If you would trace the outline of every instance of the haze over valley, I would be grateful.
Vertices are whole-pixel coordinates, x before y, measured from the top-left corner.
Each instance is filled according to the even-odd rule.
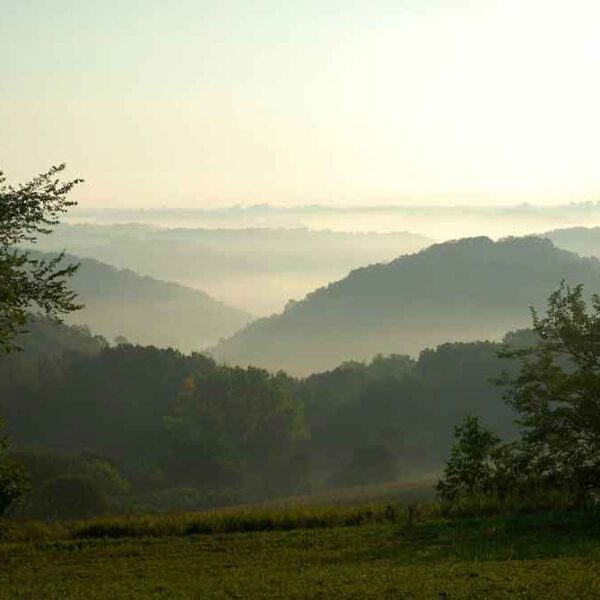
[[[178,598],[290,599],[475,598],[600,598],[600,48],[598,0],[302,0],[184,0],[162,1],[0,0],[0,598],[80,600]]]
[[[496,239],[535,234],[554,240],[557,246],[587,255],[600,255],[600,247],[585,230],[600,223],[600,204],[592,202],[551,207],[527,205],[496,207],[457,206],[453,207],[385,206],[362,207],[300,206],[285,208],[269,206],[237,207],[218,209],[78,210],[50,236],[40,239],[38,247],[49,252],[66,249],[80,256],[92,258],[156,278],[175,282],[200,290],[256,316],[265,316],[282,311],[289,300],[299,300],[312,291],[344,277],[353,269],[396,259],[402,255],[416,252],[436,242],[483,235]],[[554,230],[568,228],[573,225],[573,235]]]

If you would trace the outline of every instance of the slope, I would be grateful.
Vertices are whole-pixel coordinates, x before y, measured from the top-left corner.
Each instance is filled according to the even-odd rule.
[[[81,261],[81,267],[74,277],[72,285],[85,307],[69,316],[66,321],[72,324],[84,324],[110,340],[118,336],[124,336],[129,342],[163,347],[170,346],[184,351],[199,350],[217,342],[221,338],[231,334],[251,321],[252,317],[248,313],[215,300],[204,292],[173,283],[142,276],[128,269],[119,269],[93,259],[67,256],[66,261]]]
[[[401,257],[387,264],[377,264],[353,271],[345,278],[308,294],[303,301],[289,304],[281,314],[257,321],[216,346],[212,352],[219,359],[242,364],[251,363],[273,369],[282,368],[294,373],[306,373],[331,368],[344,360],[368,358],[377,353],[417,353],[422,349],[447,341],[467,341],[479,339],[499,339],[504,331],[528,325],[530,316],[527,306],[544,306],[548,295],[564,279],[571,284],[584,283],[593,291],[600,290],[600,262],[558,249],[548,240],[535,237],[511,238],[495,242],[484,236],[437,244],[415,254]]]

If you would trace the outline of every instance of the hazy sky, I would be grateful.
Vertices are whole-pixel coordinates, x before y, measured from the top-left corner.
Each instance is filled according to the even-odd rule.
[[[171,0],[0,0],[0,166],[15,182],[65,160],[71,175],[86,177],[87,185],[78,193],[83,206],[210,206],[235,203],[434,203],[563,202],[600,199],[600,3],[596,0],[543,1],[331,0]]]

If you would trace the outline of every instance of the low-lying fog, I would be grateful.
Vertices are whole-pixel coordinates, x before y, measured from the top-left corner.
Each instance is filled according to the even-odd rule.
[[[378,262],[387,262],[403,254],[415,252],[433,243],[462,237],[486,235],[495,239],[511,235],[540,234],[559,228],[600,225],[600,204],[591,202],[552,207],[521,206],[488,208],[478,207],[445,207],[391,206],[343,208],[316,206],[283,208],[264,205],[210,209],[93,210],[82,208],[73,211],[67,220],[70,225],[60,226],[54,236],[42,240],[38,249],[51,251],[66,248],[73,254],[95,258],[121,268],[130,268],[142,274],[176,282],[205,291],[217,299],[258,316],[279,312],[290,299],[300,299],[313,290],[345,276],[350,270]]]

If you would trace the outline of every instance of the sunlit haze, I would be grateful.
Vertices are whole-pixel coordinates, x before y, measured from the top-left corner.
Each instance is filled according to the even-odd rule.
[[[84,177],[88,183],[76,193],[85,207],[208,207],[266,202],[276,206],[315,203],[338,205],[393,204],[553,204],[600,199],[600,121],[597,110],[600,105],[600,4],[593,0],[551,1],[368,1],[328,0],[295,2],[178,0],[173,2],[0,0],[0,63],[2,74],[0,101],[0,166],[15,182],[66,160],[70,175]]]

